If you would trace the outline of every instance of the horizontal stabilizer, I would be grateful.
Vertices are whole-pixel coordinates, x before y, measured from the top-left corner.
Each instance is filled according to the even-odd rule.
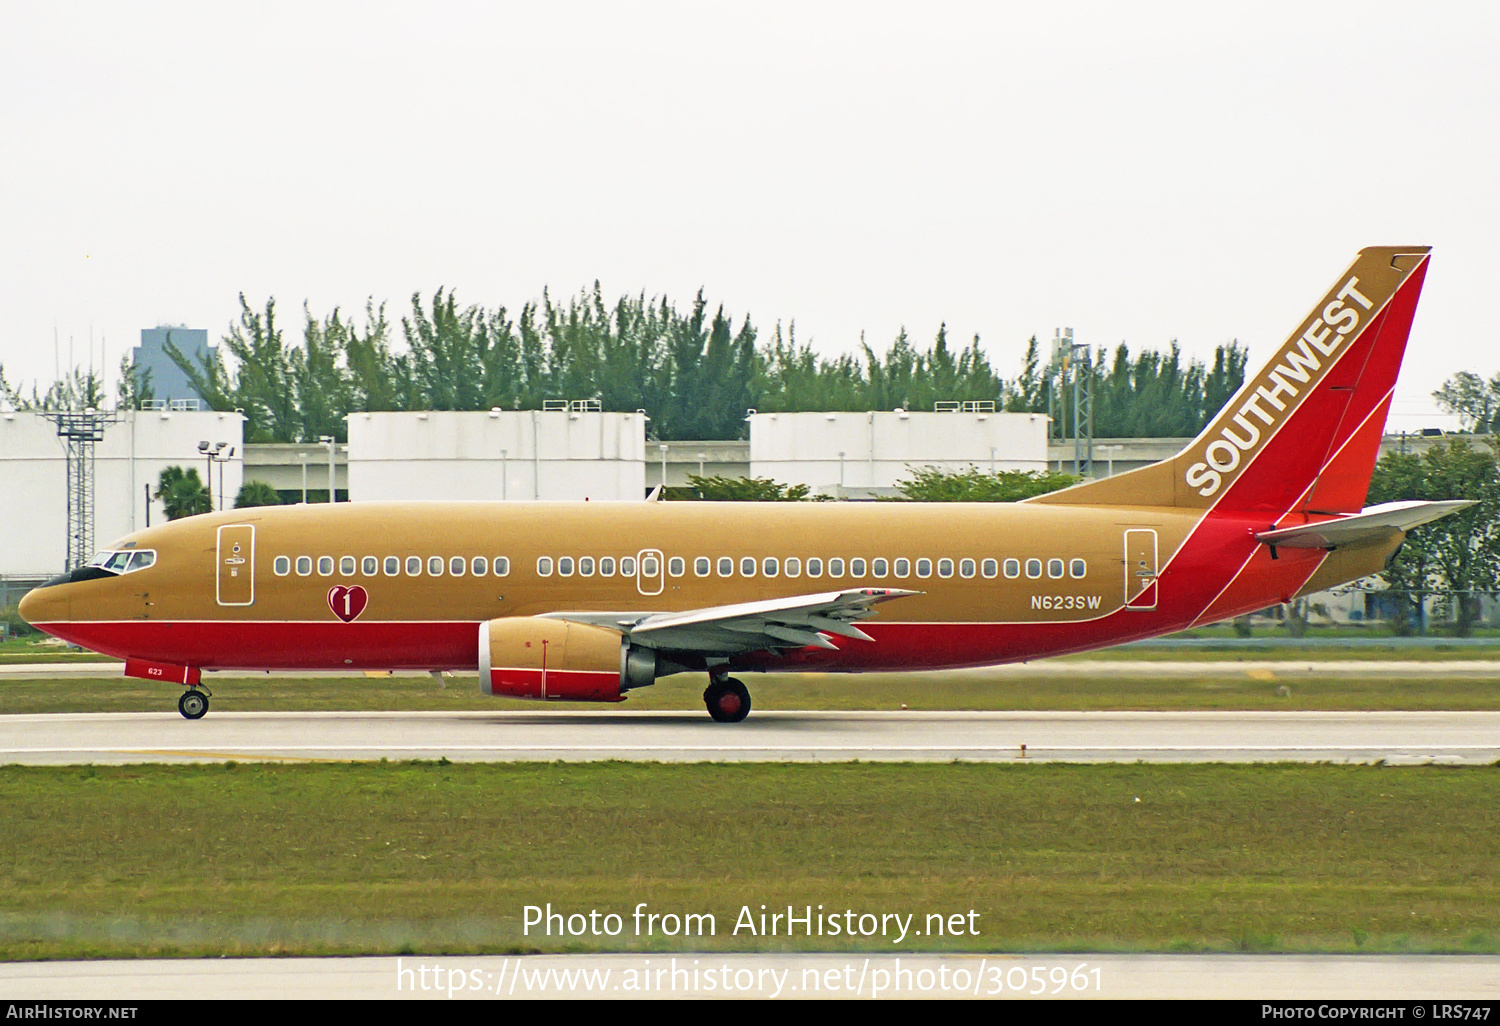
[[[1388,538],[1394,532],[1405,532],[1473,505],[1469,500],[1431,502],[1407,501],[1386,503],[1365,509],[1361,513],[1322,522],[1289,527],[1257,533],[1257,540],[1273,547],[1330,549]]]

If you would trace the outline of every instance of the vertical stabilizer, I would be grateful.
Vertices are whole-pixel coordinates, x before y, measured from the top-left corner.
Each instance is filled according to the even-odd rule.
[[[1362,507],[1428,261],[1429,247],[1373,247],[1364,249],[1269,362],[1243,386],[1202,433],[1177,456],[1154,465],[1028,500],[1039,503],[1094,505],[1152,505],[1262,512],[1278,516],[1293,510],[1324,513],[1355,513]]]

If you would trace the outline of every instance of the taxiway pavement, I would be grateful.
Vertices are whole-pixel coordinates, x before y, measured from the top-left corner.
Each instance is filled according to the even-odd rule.
[[[740,724],[716,724],[702,712],[546,709],[534,711],[456,712],[211,712],[203,720],[187,721],[175,712],[0,715],[0,763],[54,764],[284,760],[296,761],[406,759],[466,761],[836,761],[1303,762],[1487,764],[1500,760],[1500,712],[950,712],[784,711],[756,713]]]

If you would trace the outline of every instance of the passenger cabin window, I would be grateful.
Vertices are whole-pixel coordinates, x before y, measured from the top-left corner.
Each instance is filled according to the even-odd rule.
[[[470,571],[475,576],[485,576],[488,572],[489,566],[487,558],[482,556],[475,556],[470,563]]]
[[[322,576],[331,576],[334,571],[334,561],[332,556],[323,556],[318,558],[318,573]]]
[[[1049,578],[1057,579],[1064,577],[1064,561],[1060,559],[1054,558],[1048,561],[1047,569]]]
[[[921,558],[916,561],[916,568],[917,576],[921,578],[926,578],[931,576],[932,570],[932,561],[927,558]]]
[[[720,557],[718,561],[718,575],[721,577],[728,577],[733,575],[733,559],[730,557]]]
[[[900,578],[905,578],[910,576],[910,563],[908,559],[904,558],[897,558],[894,564],[894,575]]]
[[[273,562],[273,570],[276,575],[281,576],[285,576],[290,573],[291,565],[289,557],[285,556],[277,556]]]
[[[878,578],[883,578],[887,576],[889,571],[888,561],[883,558],[877,558],[871,561],[871,576]]]
[[[449,564],[449,573],[453,576],[464,576],[467,564],[465,558],[460,556],[450,557]]]
[[[981,565],[981,572],[983,576],[988,579],[996,578],[998,571],[998,562],[993,558],[986,558]]]
[[[298,556],[296,562],[296,571],[299,576],[309,576],[312,572],[312,558],[309,556]]]
[[[676,577],[680,577],[684,575],[685,571],[685,563],[683,557],[671,557],[668,562],[668,571],[671,576]]]
[[[960,575],[964,578],[971,578],[975,576],[976,566],[974,559],[965,558],[959,562],[959,569]]]
[[[833,558],[828,561],[828,576],[838,578],[843,576],[845,567],[844,560],[840,558]]]
[[[602,576],[615,576],[616,560],[612,557],[601,557],[599,561],[599,574]]]
[[[766,557],[762,562],[762,575],[768,577],[774,577],[778,575],[778,560],[774,557]]]
[[[347,576],[351,576],[355,574],[357,562],[355,557],[351,556],[345,556],[340,558],[340,574]]]
[[[660,572],[659,562],[656,556],[646,556],[641,559],[641,574],[645,577],[656,577]]]
[[[709,576],[711,572],[711,560],[707,557],[696,557],[694,565],[694,571],[696,576],[701,577]]]
[[[500,556],[493,559],[493,573],[497,576],[507,576],[510,569],[510,565],[508,557]]]
[[[1020,573],[1020,565],[1018,560],[1013,558],[1009,558],[1004,561],[1004,574],[1006,578],[1013,579],[1019,577]]]
[[[938,561],[938,573],[941,578],[951,578],[954,571],[954,564],[952,558],[943,558]]]
[[[541,577],[550,577],[553,572],[553,560],[549,557],[544,556],[537,559],[537,574]]]
[[[849,566],[849,576],[857,578],[866,576],[867,568],[866,561],[862,558],[850,559]]]
[[[1076,579],[1080,579],[1086,576],[1086,564],[1084,560],[1074,558],[1070,563],[1070,576]]]
[[[442,576],[444,572],[444,561],[442,557],[438,556],[434,556],[428,558],[427,565],[427,571],[430,576]]]
[[[422,558],[418,556],[411,556],[406,559],[405,569],[407,576],[420,576],[422,572]]]
[[[379,561],[377,557],[367,556],[362,558],[362,573],[366,576],[377,576],[379,568]]]
[[[785,576],[792,578],[798,577],[801,572],[801,565],[800,560],[796,557],[787,557],[784,563],[784,570]]]
[[[564,557],[558,558],[557,567],[559,576],[567,577],[572,575],[574,571],[574,561],[572,557]]]
[[[636,576],[636,558],[627,556],[620,559],[620,575],[628,577],[632,577]]]
[[[746,577],[753,577],[756,573],[756,560],[752,557],[743,557],[740,562],[740,575]]]
[[[580,576],[589,577],[593,576],[596,567],[595,560],[591,557],[580,557],[578,561],[578,572]]]
[[[806,572],[807,576],[816,578],[822,576],[823,567],[822,560],[815,557],[806,559]]]
[[[1042,564],[1040,560],[1035,558],[1031,558],[1026,561],[1026,576],[1031,579],[1036,579],[1041,577],[1042,571]]]
[[[391,577],[398,576],[400,573],[401,562],[399,557],[389,556],[384,559],[384,572],[386,576]]]

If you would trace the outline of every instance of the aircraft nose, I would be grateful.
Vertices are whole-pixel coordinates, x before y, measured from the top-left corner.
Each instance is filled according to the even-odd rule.
[[[57,593],[62,589],[44,586],[30,591],[22,598],[18,606],[18,612],[27,623],[34,625],[69,620],[68,610],[69,601]]]

